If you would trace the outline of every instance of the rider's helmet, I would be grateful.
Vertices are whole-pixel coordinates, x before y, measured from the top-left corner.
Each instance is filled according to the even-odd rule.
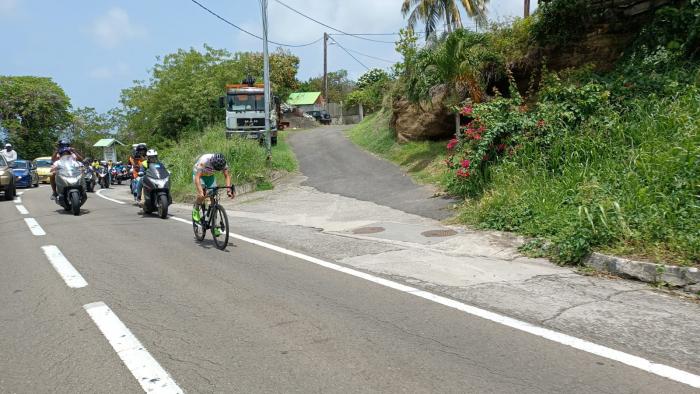
[[[107,162],[104,160],[103,160],[99,162],[101,166],[107,167],[105,166],[107,166]]]
[[[66,139],[60,139],[57,143],[57,148],[60,152],[61,148],[67,148],[71,146],[70,141]]]
[[[211,159],[211,164],[214,170],[219,171],[223,170],[226,166],[226,160],[222,153],[215,153]]]
[[[158,153],[157,151],[153,149],[149,149],[147,152],[146,156],[149,163],[157,163],[158,159]]]
[[[145,157],[147,152],[147,145],[143,143],[138,143],[135,149],[136,155],[138,157]]]

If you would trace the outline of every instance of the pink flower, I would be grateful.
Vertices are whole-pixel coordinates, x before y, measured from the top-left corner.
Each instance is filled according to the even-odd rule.
[[[448,142],[447,147],[448,148],[446,149],[451,150],[458,144],[458,140],[456,139],[452,139]]]
[[[481,139],[481,135],[477,133],[474,133],[472,137],[475,140],[479,140]]]
[[[471,106],[466,106],[459,112],[463,115],[467,115],[468,116],[472,114],[473,112],[473,107]]]
[[[461,164],[462,167],[465,168],[465,169],[470,167],[470,160],[468,159],[466,159],[462,161]]]

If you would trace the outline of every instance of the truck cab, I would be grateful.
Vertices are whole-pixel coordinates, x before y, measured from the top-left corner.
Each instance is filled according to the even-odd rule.
[[[244,83],[242,84],[236,84],[226,85],[226,95],[221,97],[219,103],[226,111],[226,132],[228,137],[235,136],[239,136],[251,139],[263,140],[265,133],[265,113],[264,84]],[[270,105],[270,118],[271,140],[274,145],[277,141],[278,122],[279,110],[278,112],[279,100],[275,96]]]

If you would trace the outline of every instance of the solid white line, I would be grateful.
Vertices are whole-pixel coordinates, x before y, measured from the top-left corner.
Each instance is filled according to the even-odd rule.
[[[21,197],[20,196],[16,196],[13,201],[16,204],[18,204],[22,202],[21,199]]]
[[[249,243],[337,271],[400,291],[488,320],[558,343],[625,364],[629,366],[700,389],[700,376],[662,364],[655,363],[649,360],[558,332],[469,305],[422,290],[326,261],[286,249],[281,247],[233,233],[229,233],[230,237]],[[175,217],[170,218],[191,225],[191,221]]]
[[[44,253],[54,268],[70,288],[79,288],[86,287],[88,284],[78,271],[71,264],[60,251],[57,246],[51,245],[41,247]]]
[[[15,206],[19,212],[23,215],[25,215],[29,214],[29,211],[23,205],[19,204],[15,205]]]
[[[140,342],[120,320],[107,305],[102,302],[96,302],[82,306],[92,319],[128,369],[147,393],[183,393],[183,391],[171,377],[150,354]]]
[[[34,218],[25,218],[24,220],[28,226],[33,235],[38,236],[42,236],[47,234],[45,232]]]
[[[106,189],[101,189],[97,191],[96,190],[95,194],[102,198],[118,204],[122,204],[122,205],[126,204],[125,202],[114,199],[104,196],[101,193]]]

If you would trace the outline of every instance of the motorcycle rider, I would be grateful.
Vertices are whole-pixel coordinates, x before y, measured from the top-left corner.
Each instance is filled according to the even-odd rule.
[[[50,184],[52,189],[52,193],[51,200],[55,200],[58,194],[57,193],[55,178],[55,171],[53,171],[53,165],[63,156],[69,154],[71,155],[73,159],[81,163],[84,159],[80,153],[70,146],[70,141],[63,139],[58,141],[56,149],[52,155],[52,170],[50,174]]]
[[[139,172],[141,172],[141,165],[146,158],[147,151],[148,151],[146,143],[135,144],[132,154],[129,158],[129,162],[132,167],[132,178],[135,183],[134,194],[134,198],[136,202],[139,202],[139,198],[137,196],[136,190],[138,190],[140,181],[139,176]]]
[[[198,158],[194,165],[192,174],[197,194],[194,208],[192,213],[192,217],[195,222],[201,221],[201,208],[206,196],[206,188],[211,188],[216,186],[215,172],[222,172],[226,179],[227,195],[231,198],[235,198],[235,193],[231,186],[231,175],[224,156],[221,153],[203,154]]]
[[[158,164],[158,155],[157,151],[153,149],[148,149],[146,155],[146,160],[141,163],[141,168],[139,174],[139,179],[145,173],[148,168],[149,164]],[[142,196],[143,182],[138,182],[136,187],[137,201],[141,202]]]
[[[56,188],[55,177],[59,169],[63,165],[67,165],[83,167],[83,163],[75,156],[77,156],[73,149],[68,146],[62,146],[51,158],[58,157],[53,163],[50,171],[52,180],[51,185],[53,190],[53,194],[51,198],[53,201],[58,196]]]

